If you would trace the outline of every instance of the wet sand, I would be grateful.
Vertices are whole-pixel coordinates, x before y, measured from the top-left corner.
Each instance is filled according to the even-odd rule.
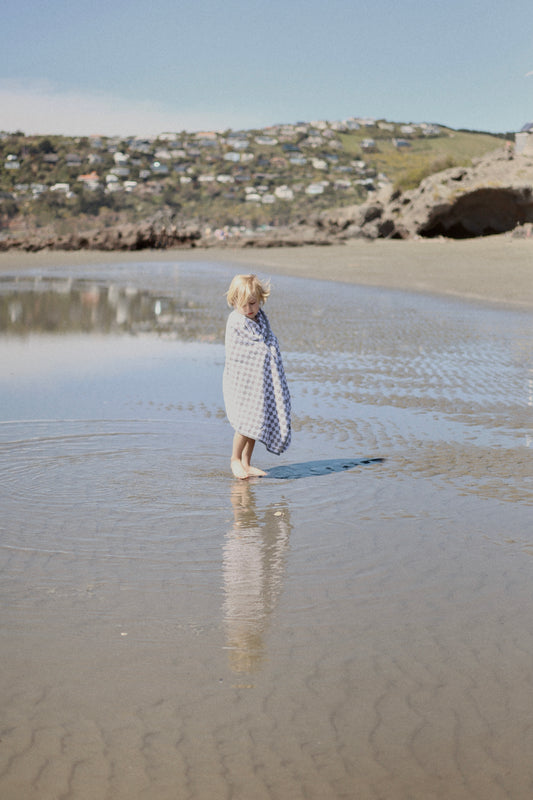
[[[533,735],[531,591],[533,328],[526,282],[528,263],[514,266],[524,280],[512,289],[486,279],[476,288],[477,303],[456,288],[422,285],[403,279],[400,292],[359,285],[343,260],[350,247],[312,251],[136,255],[51,254],[10,260],[2,256],[3,292],[19,291],[7,305],[12,328],[0,336],[0,432],[1,556],[0,795],[4,800],[232,798],[404,800],[525,800],[531,796]],[[239,265],[250,265],[276,277],[267,310],[282,347],[294,408],[294,445],[278,460],[257,446],[257,462],[269,476],[243,484],[232,480],[228,465],[231,432],[224,417],[220,387],[223,364],[224,290]],[[451,243],[411,243],[422,252],[470,252]],[[340,272],[338,282],[323,280],[324,258]],[[363,253],[382,253],[379,281],[389,267],[388,248]],[[504,242],[514,254],[529,254],[524,242]],[[302,269],[316,269],[321,279],[297,277]],[[82,309],[87,330],[75,327]],[[25,313],[34,327],[21,333]]]
[[[141,253],[117,253],[81,252],[77,253],[45,252],[34,254],[12,252],[0,253],[0,273],[33,266],[111,263],[147,261],[152,262],[208,262],[233,264],[270,272],[309,278],[333,280],[369,286],[445,295],[516,308],[533,308],[533,241],[529,239],[511,239],[504,235],[463,241],[442,240],[390,241],[365,242],[356,240],[348,244],[319,247],[271,248],[186,250],[152,251]]]

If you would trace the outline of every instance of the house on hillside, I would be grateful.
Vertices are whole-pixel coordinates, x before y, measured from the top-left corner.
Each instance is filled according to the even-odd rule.
[[[394,138],[392,141],[397,150],[405,149],[411,147],[411,142],[406,139],[398,138]]]
[[[83,174],[78,176],[78,181],[82,183],[86,188],[92,191],[96,190],[101,187],[99,175],[96,171],[89,172],[91,173]]]
[[[441,133],[441,127],[435,124],[424,123],[420,123],[419,126],[424,136],[439,136]]]
[[[521,131],[515,134],[515,154],[522,155],[533,156],[533,122],[525,124],[522,128]]]
[[[129,155],[119,151],[118,151],[113,154],[113,160],[116,166],[123,166],[128,163],[129,159]]]
[[[214,131],[200,131],[195,134],[195,138],[199,141],[209,141],[216,142],[218,137],[217,133]]]
[[[312,147],[314,148],[322,146],[324,143],[324,139],[319,133],[315,133],[310,135],[302,142],[306,146]]]
[[[322,183],[310,183],[305,190],[305,193],[309,195],[321,195],[324,191],[324,187]]]
[[[129,167],[121,166],[116,166],[110,170],[110,174],[112,174],[120,178],[125,178],[129,177],[130,171]]]
[[[4,164],[4,168],[8,170],[16,170],[20,169],[20,163],[17,156],[13,154],[7,154],[6,160]]]
[[[260,135],[255,137],[255,142],[260,145],[265,146],[274,146],[278,143],[278,139],[274,137],[264,135]]]
[[[274,195],[279,199],[288,201],[292,201],[294,198],[294,191],[286,185],[278,186],[274,191]]]
[[[160,162],[156,160],[156,161],[152,162],[151,166],[151,170],[152,174],[155,174],[165,176],[169,174],[169,169],[167,165]]]

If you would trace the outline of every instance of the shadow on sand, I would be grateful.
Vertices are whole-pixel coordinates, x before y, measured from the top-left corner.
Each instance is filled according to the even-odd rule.
[[[267,478],[292,479],[303,478],[313,476],[321,476],[333,473],[346,471],[360,466],[377,464],[385,462],[385,458],[379,458],[357,459],[350,458],[346,459],[335,459],[311,461],[282,466],[274,467],[267,471]]]

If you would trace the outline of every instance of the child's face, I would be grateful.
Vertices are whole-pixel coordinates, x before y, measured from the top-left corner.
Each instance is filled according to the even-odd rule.
[[[236,310],[241,314],[245,316],[250,319],[255,319],[258,313],[260,308],[260,304],[255,296],[251,296],[241,305],[237,305]]]

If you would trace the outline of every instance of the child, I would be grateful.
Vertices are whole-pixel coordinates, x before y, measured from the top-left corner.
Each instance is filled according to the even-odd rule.
[[[261,283],[255,275],[236,275],[230,285],[227,295],[228,305],[234,309],[228,318],[225,337],[226,357],[223,381],[223,390],[227,416],[235,431],[231,461],[231,468],[234,476],[239,479],[267,475],[264,471],[251,466],[251,458],[256,440],[262,441],[269,452],[280,454],[286,450],[291,441],[290,396],[286,381],[278,342],[261,307],[271,292],[269,286]]]

